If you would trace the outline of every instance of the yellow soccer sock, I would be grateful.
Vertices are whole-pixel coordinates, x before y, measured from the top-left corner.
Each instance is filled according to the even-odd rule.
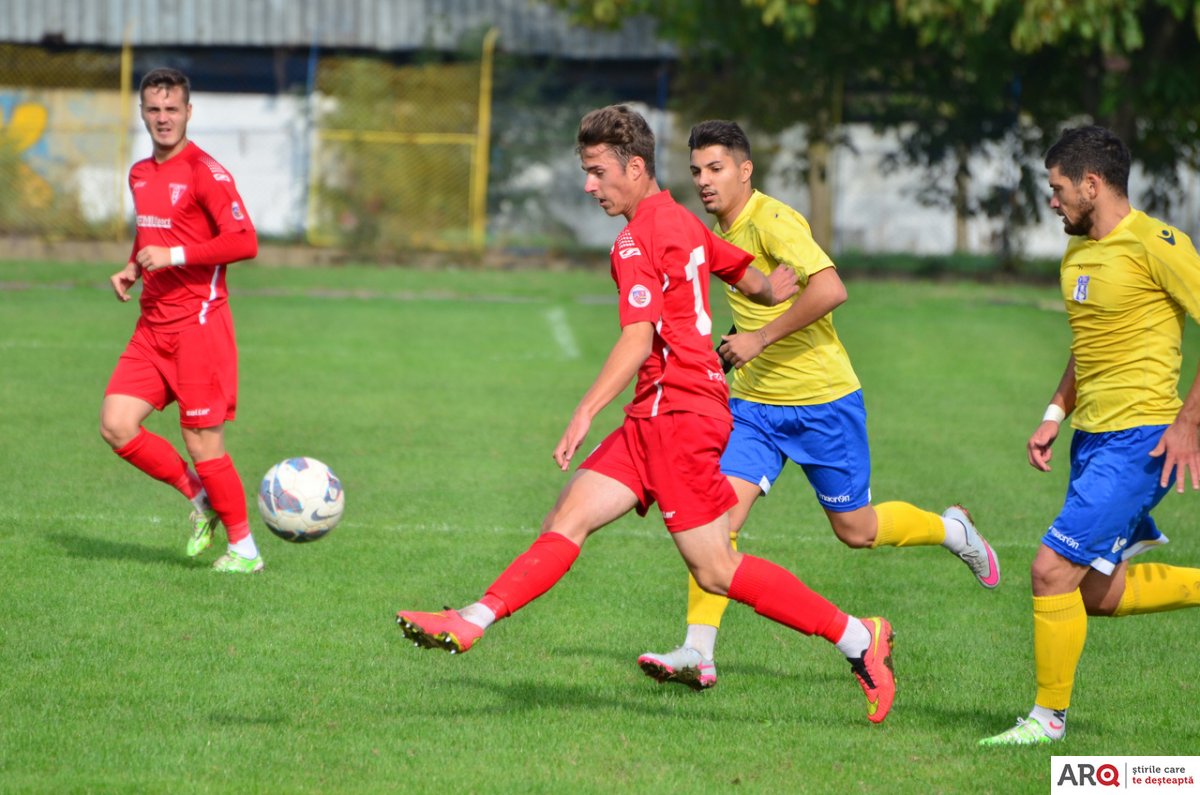
[[[709,593],[701,589],[694,578],[689,573],[687,621],[688,625],[699,624],[719,627],[724,613],[729,603],[728,598]],[[731,545],[736,549],[736,535],[731,533]]]
[[[877,520],[877,533],[871,547],[890,546],[896,547],[937,545],[942,544],[946,536],[945,526],[941,516],[904,502],[894,501],[875,505]]]
[[[1077,589],[1067,594],[1039,597],[1033,596],[1034,628],[1034,652],[1037,687],[1036,704],[1054,710],[1066,710],[1069,706],[1076,669],[1085,644],[1087,629],[1087,616],[1080,591]]]
[[[1125,585],[1122,599],[1112,615],[1120,616],[1167,611],[1182,608],[1200,606],[1200,569],[1170,566],[1163,564],[1139,564],[1128,567],[1125,576]]]

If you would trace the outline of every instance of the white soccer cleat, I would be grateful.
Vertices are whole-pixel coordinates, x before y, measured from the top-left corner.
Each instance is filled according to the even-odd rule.
[[[704,657],[695,649],[684,645],[664,654],[647,653],[638,657],[638,664],[646,674],[661,683],[670,682],[678,682],[699,691],[713,687],[717,681],[717,673],[713,659]]]
[[[969,512],[962,505],[952,505],[943,512],[942,518],[959,522],[965,528],[966,548],[955,555],[967,565],[983,587],[993,589],[1000,583],[1000,569],[998,559],[990,545],[979,533]]]

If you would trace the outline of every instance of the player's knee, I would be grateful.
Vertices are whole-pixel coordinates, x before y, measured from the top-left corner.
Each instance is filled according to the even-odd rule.
[[[99,433],[106,443],[115,450],[125,446],[137,435],[138,426],[130,427],[125,423],[121,423],[102,413],[99,424]]]
[[[1059,565],[1054,565],[1040,558],[1035,560],[1031,566],[1031,588],[1034,596],[1046,596],[1067,593],[1074,589],[1078,585],[1068,576],[1069,572]]]
[[[872,539],[866,538],[858,534],[850,533],[840,533],[835,530],[835,534],[842,543],[851,548],[866,548],[871,547]]]
[[[845,545],[852,548],[866,548],[871,546],[875,535],[872,529],[862,526],[858,523],[847,521],[840,521],[835,519],[830,522],[836,537]]]
[[[556,506],[544,519],[541,526],[541,533],[552,532],[565,537],[579,546],[583,545],[590,533],[591,528],[581,521],[569,511],[562,510],[561,506]]]
[[[702,569],[695,569],[691,572],[699,587],[706,592],[721,596],[727,596],[732,577],[724,574],[716,568],[708,567]]]

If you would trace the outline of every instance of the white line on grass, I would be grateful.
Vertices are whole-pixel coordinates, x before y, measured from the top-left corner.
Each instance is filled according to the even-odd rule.
[[[576,359],[580,357],[580,352],[568,322],[565,310],[560,307],[553,307],[545,312],[545,317],[555,340],[564,355],[569,359]]]

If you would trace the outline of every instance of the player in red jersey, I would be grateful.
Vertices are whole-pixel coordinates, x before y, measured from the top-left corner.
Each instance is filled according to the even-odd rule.
[[[141,278],[140,316],[129,344],[120,357],[106,389],[100,415],[100,433],[119,456],[147,474],[176,488],[194,504],[187,555],[195,557],[211,544],[217,521],[225,525],[230,548],[213,566],[218,571],[244,573],[260,572],[264,565],[250,533],[244,488],[224,445],[224,425],[235,418],[237,399],[237,350],[226,285],[226,265],[257,256],[257,236],[229,172],[186,137],[191,111],[189,78],[175,69],[155,69],[144,76],[140,86],[141,116],[153,142],[153,155],[131,167],[129,182],[136,213],[136,233],[130,261],[110,279],[118,300],[128,302],[132,286]],[[153,410],[162,411],[170,402],[178,402],[182,437],[195,469],[190,468],[171,443],[141,426]]]
[[[880,723],[888,713],[894,696],[890,625],[882,618],[860,620],[844,613],[777,564],[735,551],[729,542],[729,511],[738,500],[718,464],[732,426],[725,378],[712,344],[708,291],[710,272],[761,304],[772,305],[796,293],[795,272],[781,267],[768,276],[749,266],[753,256],[717,238],[703,223],[658,186],[654,169],[654,137],[643,117],[621,105],[594,110],[582,119],[576,146],[586,175],[584,188],[610,216],[622,215],[630,222],[617,238],[609,259],[618,294],[621,333],[601,371],[576,408],[552,455],[564,472],[589,431],[592,419],[636,377],[635,393],[622,424],[590,454],[567,483],[542,526],[542,534],[496,580],[477,603],[436,613],[400,611],[397,619],[405,635],[420,646],[465,653],[494,621],[508,616],[553,587],[573,565],[587,536],[634,509],[642,516],[656,500],[673,540],[700,587],[752,606],[760,614],[806,634],[823,636],[844,652],[868,700],[868,719]]]

